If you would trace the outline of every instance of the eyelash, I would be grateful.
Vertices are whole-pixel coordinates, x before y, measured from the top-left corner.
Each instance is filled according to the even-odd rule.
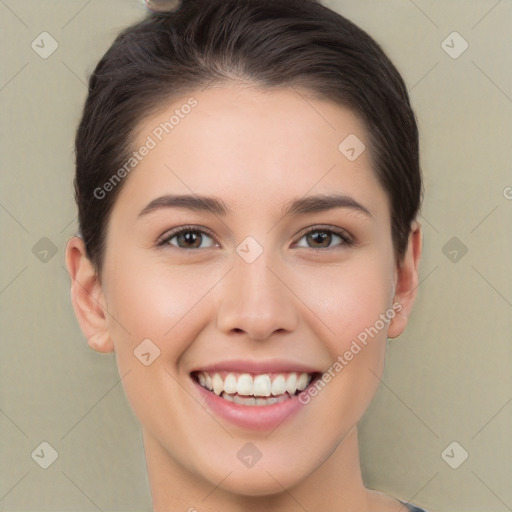
[[[293,244],[294,246],[307,235],[318,232],[321,233],[328,233],[339,237],[341,241],[337,246],[323,248],[301,247],[316,251],[322,251],[331,250],[342,247],[347,247],[355,245],[355,241],[349,233],[341,229],[335,229],[331,227],[315,226],[316,227],[309,228],[301,233],[297,241]],[[170,244],[170,242],[173,238],[182,234],[191,232],[202,235],[205,234],[209,237],[218,245],[212,232],[205,228],[191,225],[182,226],[164,234],[157,242],[157,247],[162,247],[167,245],[171,245],[175,249],[184,251],[197,250],[202,250],[206,249],[183,248]]]

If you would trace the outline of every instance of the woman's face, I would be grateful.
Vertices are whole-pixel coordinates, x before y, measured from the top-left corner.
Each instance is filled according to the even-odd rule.
[[[331,102],[314,99],[291,89],[268,91],[236,85],[196,92],[173,103],[141,124],[133,149],[149,148],[128,175],[112,211],[106,239],[101,295],[107,312],[105,338],[111,339],[127,396],[142,425],[147,446],[156,451],[163,466],[176,468],[228,490],[250,495],[278,492],[301,481],[327,460],[362,416],[377,388],[383,368],[387,335],[396,337],[403,329],[406,309],[397,292],[401,285],[392,242],[389,201],[370,166],[368,139],[361,122],[349,110]],[[312,378],[313,382],[298,396]]]

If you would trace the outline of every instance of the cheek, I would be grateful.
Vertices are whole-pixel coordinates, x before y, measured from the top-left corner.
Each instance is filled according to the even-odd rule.
[[[123,386],[131,406],[143,424],[154,425],[158,423],[162,404],[176,403],[174,392],[177,380],[189,378],[180,373],[180,361],[210,318],[205,308],[208,304],[208,293],[218,279],[212,269],[207,272],[199,267],[186,269],[158,264],[148,264],[133,249],[125,259],[117,258],[104,275],[109,277],[105,284],[107,303],[110,314],[109,323],[115,349],[115,355],[120,375],[125,375]],[[180,407],[171,407],[167,418],[171,423],[178,420]]]
[[[157,345],[171,365],[194,339],[195,333],[199,332],[206,320],[203,308],[209,292],[219,279],[214,269],[201,266],[184,268],[167,266],[159,262],[151,264],[135,251],[131,251],[130,255],[123,259],[119,258],[108,269],[108,280],[105,284],[108,309],[111,315],[110,322],[111,332],[118,357],[125,352],[132,352],[145,339],[150,339]]]
[[[311,269],[310,271],[296,273],[297,294],[311,310],[317,319],[317,324],[323,324],[326,340],[329,340],[329,350],[333,358],[343,353],[358,336],[362,338],[369,328],[375,337],[385,338],[389,322],[382,323],[381,316],[387,312],[391,306],[393,291],[392,281],[389,276],[389,267],[381,261],[372,261],[362,257],[344,265]],[[372,328],[377,324],[378,336]]]
[[[318,269],[307,278],[302,272],[298,280],[308,306],[314,312],[315,325],[325,333],[322,339],[323,346],[329,353],[330,364],[325,368],[323,377],[325,385],[320,384],[303,398],[305,404],[317,401],[316,396],[321,397],[319,403],[330,403],[328,408],[313,409],[319,416],[311,418],[333,443],[339,435],[339,425],[354,425],[365,411],[374,395],[384,368],[386,345],[386,335],[390,320],[385,314],[393,315],[392,302],[393,285],[389,275],[389,267],[385,262],[363,257],[344,266]]]

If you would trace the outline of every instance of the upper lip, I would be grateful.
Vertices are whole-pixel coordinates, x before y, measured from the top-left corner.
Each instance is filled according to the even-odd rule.
[[[204,371],[209,373],[214,372],[226,371],[231,372],[254,373],[287,373],[291,372],[304,373],[319,373],[320,371],[312,366],[296,362],[277,359],[263,360],[242,360],[230,360],[211,363],[195,368],[192,372]]]

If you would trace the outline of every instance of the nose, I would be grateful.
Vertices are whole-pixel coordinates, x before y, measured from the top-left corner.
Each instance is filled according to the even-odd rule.
[[[296,329],[298,322],[298,311],[294,304],[294,296],[285,276],[276,269],[276,265],[270,267],[264,252],[261,256],[252,263],[248,263],[240,258],[236,261],[234,267],[227,275],[222,284],[220,301],[217,312],[217,328],[225,333],[244,333],[250,338],[256,340],[264,340],[270,337],[274,332],[290,332]]]

